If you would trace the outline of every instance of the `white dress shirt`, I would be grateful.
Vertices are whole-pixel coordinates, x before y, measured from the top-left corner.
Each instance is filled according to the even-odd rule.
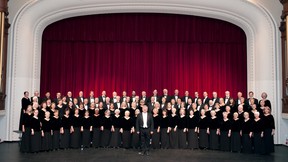
[[[143,128],[148,128],[147,119],[148,121],[148,113],[146,112],[147,113],[142,113],[143,119]]]

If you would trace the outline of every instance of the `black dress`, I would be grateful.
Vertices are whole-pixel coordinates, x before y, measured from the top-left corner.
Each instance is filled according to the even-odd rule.
[[[161,148],[164,149],[168,149],[170,145],[169,142],[169,133],[167,133],[169,125],[169,118],[167,115],[166,117],[162,117],[160,121],[160,132]]]
[[[31,144],[31,121],[33,117],[33,116],[31,113],[30,115],[26,113],[23,115],[23,119],[22,124],[24,125],[25,131],[22,133],[21,146],[20,148],[21,152],[26,153],[30,152]]]
[[[209,143],[208,140],[209,142],[208,138],[207,129],[209,125],[209,119],[207,117],[201,118],[200,116],[199,123],[199,147],[203,149],[205,149],[209,147]]]
[[[101,121],[101,127],[102,125],[104,129],[103,130],[101,133],[101,146],[104,147],[109,147],[110,140],[111,138],[111,134],[112,122],[111,117],[108,117],[104,116]]]
[[[86,117],[88,118],[84,117],[82,119],[82,125],[83,129],[82,136],[82,143],[83,147],[87,148],[90,147],[91,141],[91,134],[90,129],[92,125],[92,120],[90,116]]]
[[[52,126],[53,135],[52,136],[52,148],[56,150],[59,149],[60,145],[60,135],[61,121],[60,117],[56,118],[55,116],[51,118]]]
[[[241,150],[241,135],[240,137],[241,123],[242,123],[240,119],[236,120],[232,120],[231,133],[231,151],[234,152],[240,152]]]
[[[177,149],[178,147],[178,129],[176,129],[176,132],[174,129],[178,124],[179,117],[177,115],[173,116],[171,114],[170,119],[169,125],[171,128],[171,130],[169,138],[170,148],[173,149]]]
[[[217,133],[217,129],[220,129],[220,123],[219,118],[215,117],[217,118],[212,119],[212,117],[209,122],[209,132],[210,130],[209,139],[209,148],[212,150],[218,150],[219,148],[219,135]]]
[[[132,146],[135,150],[136,149],[140,148],[140,134],[138,134],[135,130],[134,133],[132,135]],[[136,124],[137,116],[133,117],[132,116],[132,120],[133,122],[134,128],[136,128]]]
[[[265,152],[266,154],[273,153],[274,151],[274,139],[272,133],[272,129],[275,129],[275,125],[274,118],[271,114],[269,115],[264,115],[262,119],[263,119],[264,125],[264,138]]]
[[[111,132],[110,146],[116,148],[120,147],[121,141],[121,136],[120,132],[121,124],[122,117],[120,116],[116,117],[115,115],[111,117],[113,128],[114,126],[114,132]]]
[[[31,102],[29,98],[27,98],[23,97],[21,100],[21,110],[20,117],[19,126],[19,130],[22,131],[22,127],[24,118],[24,113],[25,115],[24,110],[26,112],[28,105],[31,105]]]
[[[252,139],[249,135],[251,131],[252,133],[252,120],[250,119],[246,121],[244,120],[241,126],[242,136],[242,152],[245,153],[252,153]]]
[[[264,135],[264,127],[265,129],[263,119],[259,119],[258,121],[254,120],[253,119],[252,127],[254,139],[254,153],[259,154],[265,154],[264,139],[261,135],[263,133]]]
[[[178,140],[179,148],[182,149],[186,149],[187,147],[187,133],[183,131],[187,128],[187,118],[184,114],[184,116],[180,117],[182,116],[179,117],[178,122],[178,128],[177,126],[178,132]]]
[[[231,131],[231,126],[232,126],[231,122],[228,118],[228,120],[224,121],[226,120],[222,120],[220,126],[220,150],[225,151],[230,151],[230,137],[228,135],[230,129]]]
[[[37,152],[39,152],[41,149],[41,131],[40,120],[38,118],[32,117],[31,122],[31,131],[33,128],[34,132],[34,135],[31,134],[31,151],[32,153]]]
[[[80,130],[81,126],[81,122],[82,120],[79,115],[77,118],[77,116],[73,116],[71,120],[71,126],[72,126],[74,130],[75,131],[71,133],[71,148],[80,148],[81,146],[81,132]]]
[[[51,135],[52,128],[52,124],[51,120],[47,120],[45,118],[42,122],[42,130],[44,133],[44,137],[42,137],[42,150],[45,151],[49,151],[53,149],[52,146],[52,133]]]
[[[123,148],[129,149],[130,147],[131,149],[131,145],[132,137],[131,130],[134,126],[133,119],[129,117],[130,118],[124,118],[126,117],[122,118],[121,123],[121,128],[123,129],[122,138]]]
[[[157,132],[158,128],[159,126],[160,128],[160,123],[161,117],[159,115],[155,116],[153,114],[154,128],[152,136],[152,148],[155,149],[159,149],[160,147],[160,132]]]
[[[70,135],[71,123],[72,125],[71,121],[71,117],[69,116],[67,117],[64,115],[61,120],[61,128],[63,128],[63,132],[64,131],[62,135],[61,133],[60,140],[60,148],[64,149],[68,149],[70,145]]]
[[[191,149],[198,149],[199,147],[198,134],[195,130],[195,128],[197,129],[199,121],[199,118],[198,117],[194,115],[195,116],[191,117],[189,116],[187,120],[188,136],[187,140],[188,142],[188,148]]]
[[[100,133],[101,121],[102,117],[99,115],[93,115],[92,121],[93,129],[93,134],[92,141],[93,147],[97,148],[100,147],[100,138],[101,140]]]

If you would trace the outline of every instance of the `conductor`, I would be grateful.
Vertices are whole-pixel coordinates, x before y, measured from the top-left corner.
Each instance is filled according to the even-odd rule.
[[[141,155],[149,155],[149,149],[150,135],[153,134],[154,124],[152,114],[148,113],[148,109],[147,105],[144,105],[142,108],[142,113],[138,115],[136,123],[136,130],[139,135],[140,133],[141,145],[141,152],[138,153]]]

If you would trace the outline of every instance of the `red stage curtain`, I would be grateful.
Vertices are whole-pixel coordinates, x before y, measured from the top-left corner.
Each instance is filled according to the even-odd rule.
[[[193,97],[195,91],[199,91],[202,97],[202,92],[207,91],[211,97],[212,91],[217,91],[219,96],[223,96],[226,89],[231,92],[232,97],[236,97],[236,93],[241,90],[245,96],[247,89],[247,63],[246,36],[242,29],[230,23],[219,20],[194,16],[165,14],[152,14],[137,13],[133,14],[105,14],[70,18],[56,22],[48,26],[43,33],[41,71],[41,95],[50,90],[53,97],[58,91],[65,95],[69,90],[73,92],[74,96],[78,96],[78,91],[83,90],[87,97],[90,90],[94,91],[96,96],[100,95],[102,90],[106,90],[109,97],[115,89],[120,96],[125,89],[130,96],[132,89],[140,95],[143,90],[150,96],[155,88],[161,96],[163,88],[168,88],[170,96],[174,93],[174,89],[179,89],[182,96],[187,89]]]

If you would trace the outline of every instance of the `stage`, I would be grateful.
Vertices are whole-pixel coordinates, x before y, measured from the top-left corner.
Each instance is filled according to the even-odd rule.
[[[128,150],[121,149],[97,149],[91,148],[82,150],[78,149],[61,150],[50,152],[43,152],[35,154],[24,154],[19,151],[19,147],[18,143],[15,142],[11,143],[0,143],[0,161],[3,162],[17,161],[19,162],[23,161],[36,162],[54,162],[59,161],[63,162],[82,161],[88,162],[89,161],[100,161],[127,162],[131,161],[135,162],[142,161],[150,162],[155,161],[159,162],[162,161],[168,162],[181,161],[199,161],[203,162],[207,161],[220,162],[231,161],[235,162],[250,161],[256,161],[283,162],[287,160],[288,147],[282,146],[275,146],[275,153],[268,155],[245,154],[239,153],[224,152],[220,151],[202,150],[182,150],[178,149],[156,150],[151,150],[149,156],[144,156],[138,155],[138,151],[132,149]]]

